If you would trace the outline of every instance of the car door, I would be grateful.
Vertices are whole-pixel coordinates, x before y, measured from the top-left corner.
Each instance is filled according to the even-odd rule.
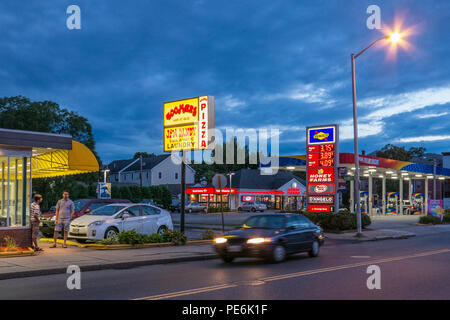
[[[313,240],[314,240],[314,232],[316,228],[311,222],[310,220],[305,217],[299,214],[298,218],[299,232],[300,230],[302,234],[301,239],[301,244],[300,249],[303,250],[308,250],[311,248]]]
[[[303,237],[302,230],[299,225],[300,222],[297,215],[292,215],[287,218],[285,229],[286,229],[284,237],[286,241],[286,247],[287,251],[292,252],[297,252],[301,250],[304,241]]]
[[[133,206],[129,207],[123,211],[122,212],[120,216],[121,216],[122,220],[122,227],[123,231],[129,231],[134,230],[138,233],[142,233],[143,231],[143,221],[140,210],[140,206],[136,205],[137,206]],[[124,218],[123,215],[128,213],[128,217]]]
[[[151,206],[142,206],[143,222],[143,233],[149,235],[156,233],[157,233],[160,224],[158,221],[161,210]]]

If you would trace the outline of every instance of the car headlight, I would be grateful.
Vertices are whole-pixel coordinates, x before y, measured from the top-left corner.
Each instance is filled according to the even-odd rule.
[[[95,221],[91,223],[87,226],[89,227],[98,226],[103,224],[105,222],[103,221]]]
[[[251,244],[255,244],[268,243],[272,241],[272,239],[268,238],[253,238],[246,241],[248,242],[246,243]]]
[[[215,238],[214,241],[216,244],[220,244],[228,242],[227,241],[227,239],[223,237],[219,237],[221,238]]]

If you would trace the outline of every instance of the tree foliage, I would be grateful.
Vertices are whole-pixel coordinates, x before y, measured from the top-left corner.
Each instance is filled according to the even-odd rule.
[[[33,131],[46,132],[58,134],[68,134],[72,136],[74,140],[81,142],[95,153],[95,143],[91,126],[87,119],[72,111],[60,107],[57,103],[50,101],[38,101],[34,102],[23,96],[16,96],[14,97],[8,97],[0,98],[0,127],[8,129],[24,130]]]
[[[388,144],[379,150],[375,151],[376,156],[379,157],[403,161],[410,161],[414,158],[423,156],[427,148],[421,147],[412,147],[408,150],[404,147],[400,147],[390,144]]]
[[[150,153],[150,154],[146,152],[136,152],[133,157],[133,159],[136,159],[142,156],[142,158],[147,158],[157,156],[153,153]]]

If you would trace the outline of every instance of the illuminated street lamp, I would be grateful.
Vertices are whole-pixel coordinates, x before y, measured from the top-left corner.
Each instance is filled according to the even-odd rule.
[[[353,117],[354,139],[354,153],[355,169],[356,167],[354,180],[355,182],[355,191],[357,210],[357,235],[361,235],[362,233],[361,213],[360,194],[360,168],[359,163],[358,140],[358,129],[357,118],[356,95],[356,88],[355,65],[355,59],[362,54],[376,43],[385,39],[395,45],[402,39],[402,34],[398,32],[394,32],[389,35],[387,35],[378,39],[373,42],[367,47],[357,54],[351,54],[352,83],[353,103]]]

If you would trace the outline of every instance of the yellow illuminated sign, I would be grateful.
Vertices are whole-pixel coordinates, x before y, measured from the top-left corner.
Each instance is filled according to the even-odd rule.
[[[214,96],[202,96],[198,97],[164,103],[164,152],[188,150],[199,150],[212,149],[214,145],[214,136],[209,130],[214,128]]]
[[[199,98],[192,98],[188,99],[164,103],[164,127],[171,126],[178,126],[182,125],[191,124],[198,121],[199,117]]]
[[[166,152],[176,150],[189,150],[198,148],[198,125],[189,125],[187,126],[174,127],[164,128],[164,151]]]

